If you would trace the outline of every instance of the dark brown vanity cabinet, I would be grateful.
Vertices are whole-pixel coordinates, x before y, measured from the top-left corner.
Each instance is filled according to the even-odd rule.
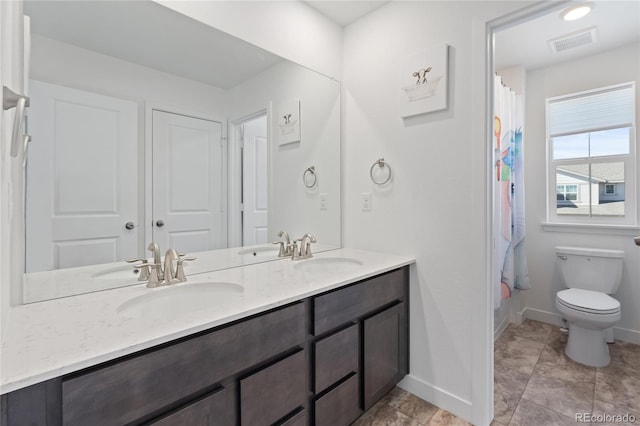
[[[350,424],[394,386],[408,371],[408,266],[325,293],[219,327],[3,395],[0,422],[3,426],[26,425],[80,425],[231,426],[235,425],[266,426],[337,426]]]

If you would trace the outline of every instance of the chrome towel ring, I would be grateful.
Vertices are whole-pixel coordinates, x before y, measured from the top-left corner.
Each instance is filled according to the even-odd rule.
[[[373,163],[370,169],[370,177],[373,183],[377,185],[383,185],[390,181],[392,174],[392,170],[389,164],[385,162],[384,158],[380,158]],[[385,180],[377,180],[374,176],[374,170],[376,166],[381,169],[388,168],[388,174]]]
[[[303,173],[303,182],[304,186],[308,188],[312,188],[316,186],[317,180],[317,176],[315,170],[315,166],[309,166]]]

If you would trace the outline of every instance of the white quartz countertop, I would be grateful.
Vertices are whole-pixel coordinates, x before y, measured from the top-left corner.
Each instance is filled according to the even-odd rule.
[[[5,393],[95,365],[239,319],[299,300],[413,263],[415,258],[343,248],[317,254],[310,260],[293,261],[284,259],[189,276],[187,282],[149,290],[143,284],[18,306],[9,308],[5,315],[0,353],[0,394]],[[222,282],[238,284],[244,288],[242,294],[231,301],[180,314],[167,310],[165,315],[130,317],[117,312],[122,304],[136,297],[157,292],[168,291],[177,286],[187,286],[201,282]],[[299,265],[315,259],[355,259],[362,264],[349,263],[350,267],[308,269]]]

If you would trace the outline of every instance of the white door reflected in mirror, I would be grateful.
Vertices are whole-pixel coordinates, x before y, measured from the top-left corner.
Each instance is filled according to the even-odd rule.
[[[30,80],[31,107],[28,112],[30,130],[33,139],[26,171],[27,190],[26,195],[26,272],[34,272],[112,262],[137,255],[140,235],[137,227],[127,229],[126,223],[138,221],[138,155],[136,147],[138,136],[137,105],[133,102],[52,84]]]
[[[179,252],[190,253],[218,249],[226,247],[226,233],[223,227],[222,215],[225,210],[222,189],[225,183],[223,168],[222,127],[221,123],[187,116],[159,111],[153,111],[153,135],[152,139],[153,163],[152,171],[153,179],[153,201],[152,216],[154,220],[152,240],[162,247],[173,248]]]

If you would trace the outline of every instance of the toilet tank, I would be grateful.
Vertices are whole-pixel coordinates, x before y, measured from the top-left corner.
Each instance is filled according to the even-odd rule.
[[[624,252],[619,250],[571,247],[556,247],[557,262],[561,277],[566,287],[603,292],[607,294],[614,294],[620,286],[622,275]]]

